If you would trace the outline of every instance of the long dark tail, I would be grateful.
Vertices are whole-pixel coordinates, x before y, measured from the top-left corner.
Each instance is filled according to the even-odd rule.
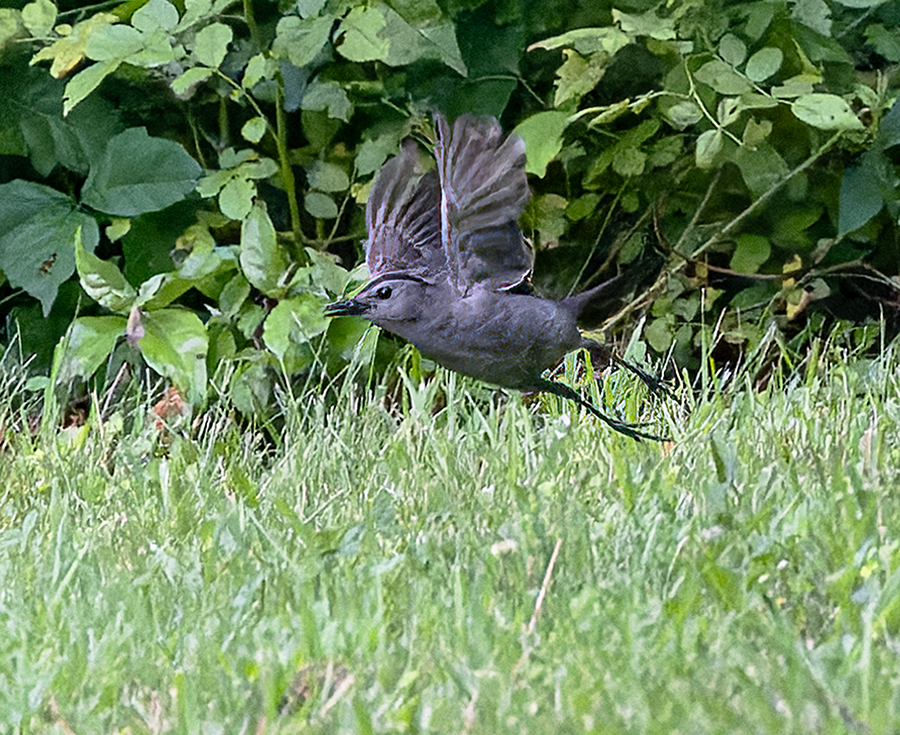
[[[645,439],[653,441],[669,441],[668,438],[642,431],[640,426],[626,423],[605,414],[598,409],[594,404],[587,400],[572,388],[564,384],[549,380],[542,380],[540,390],[559,396],[565,399],[573,401],[584,408],[597,418],[601,420],[614,430],[622,434],[638,441]]]

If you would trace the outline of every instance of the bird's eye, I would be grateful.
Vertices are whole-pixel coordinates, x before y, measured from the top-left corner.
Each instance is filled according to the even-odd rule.
[[[378,299],[385,300],[390,298],[392,294],[392,290],[390,286],[382,286],[376,291],[376,295]]]

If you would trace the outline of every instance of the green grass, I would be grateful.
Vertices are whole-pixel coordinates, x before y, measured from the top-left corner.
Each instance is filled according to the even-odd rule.
[[[632,442],[553,399],[495,401],[491,392],[445,375],[424,387],[406,386],[404,414],[385,408],[384,396],[341,396],[335,407],[314,392],[284,402],[287,424],[280,444],[235,423],[224,409],[162,438],[149,413],[150,400],[133,393],[103,419],[61,432],[14,432],[15,406],[24,393],[18,377],[7,370],[0,409],[6,443],[0,451],[0,731],[16,733],[292,733],[296,732],[577,733],[888,733],[900,730],[900,440],[900,389],[896,359],[850,363],[833,358],[801,380],[756,391],[739,382],[691,402],[689,416],[670,418],[675,446]],[[446,395],[445,409],[431,413],[438,390]]]

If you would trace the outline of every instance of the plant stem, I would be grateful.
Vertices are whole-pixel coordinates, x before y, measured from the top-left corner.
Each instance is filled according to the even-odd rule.
[[[282,179],[289,204],[293,237],[293,255],[297,263],[305,266],[307,259],[302,247],[305,237],[302,230],[299,206],[296,190],[296,183],[291,165],[287,139],[287,117],[284,107],[283,81],[279,73],[277,79],[276,98],[275,102],[276,112],[276,127],[275,136]]]

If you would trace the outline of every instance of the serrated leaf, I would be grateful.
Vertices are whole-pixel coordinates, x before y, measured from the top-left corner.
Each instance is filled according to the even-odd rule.
[[[592,91],[603,77],[610,57],[606,54],[601,53],[586,59],[575,51],[570,49],[563,49],[565,61],[557,70],[556,91],[554,98],[554,106],[558,108],[570,99],[578,101],[585,95]]]
[[[307,212],[318,219],[335,219],[338,215],[338,208],[333,199],[326,194],[314,191],[309,191],[304,198],[304,206]]]
[[[31,35],[38,38],[44,37],[48,35],[56,22],[57,14],[57,7],[49,0],[36,0],[27,4],[22,8],[21,15],[22,22]]]
[[[261,140],[267,129],[267,122],[265,118],[257,116],[249,120],[242,126],[241,135],[250,142],[257,143]]]
[[[349,60],[359,62],[386,60],[389,52],[389,39],[381,37],[381,32],[386,26],[386,20],[383,12],[377,7],[357,6],[350,11],[340,24],[336,36],[337,40],[336,47],[339,53]]]
[[[233,33],[230,27],[221,23],[213,23],[201,29],[196,36],[193,51],[195,57],[200,63],[213,68],[218,68],[224,60],[233,37]]]
[[[195,313],[176,309],[163,309],[142,314],[144,336],[138,341],[138,346],[145,360],[152,369],[170,380],[185,395],[193,406],[201,405],[205,399],[207,387],[206,355],[208,348],[208,336],[204,326]]]
[[[562,149],[562,136],[568,121],[568,116],[565,112],[551,111],[537,113],[523,121],[512,132],[522,137],[526,145],[526,171],[543,177],[549,164]]]
[[[74,320],[60,343],[63,350],[55,362],[54,376],[58,385],[68,385],[75,377],[90,378],[109,357],[121,336],[125,333],[127,322],[126,317],[114,316],[102,316],[98,317],[79,317]]]
[[[82,192],[82,202],[99,211],[118,216],[131,216],[163,209],[185,198],[195,188],[202,169],[180,144],[166,139],[149,136],[145,128],[131,128],[112,138],[108,143],[103,157],[91,170]]]
[[[295,67],[302,68],[308,66],[316,57],[328,41],[334,21],[332,16],[315,17],[303,19],[293,16],[286,16],[279,21],[276,28],[276,36],[272,45],[272,54],[278,58],[287,58]]]
[[[167,0],[149,0],[144,6],[135,11],[131,19],[132,26],[146,33],[151,33],[157,30],[173,31],[178,24],[179,18],[178,11],[174,5]]]
[[[283,248],[277,242],[276,232],[267,212],[266,203],[259,201],[253,205],[250,213],[242,223],[240,262],[242,272],[249,282],[264,294],[278,298],[282,296],[285,289],[282,279],[290,263]]]
[[[97,13],[86,20],[76,24],[71,30],[69,34],[60,38],[48,47],[41,49],[31,60],[31,64],[46,60],[51,60],[51,76],[57,79],[64,77],[80,64],[84,57],[87,44],[91,35],[112,23],[118,22],[118,17],[110,13]]]
[[[675,17],[662,18],[652,9],[640,15],[628,14],[613,8],[612,15],[614,22],[618,23],[624,32],[633,36],[647,36],[659,40],[673,40],[677,37],[675,29]]]
[[[94,63],[75,75],[67,84],[64,93],[63,116],[67,116],[74,108],[99,86],[104,79],[115,71],[121,63],[120,59]]]
[[[137,295],[135,290],[127,281],[117,266],[109,261],[105,261],[86,251],[82,243],[80,229],[75,235],[75,258],[77,270],[82,287],[91,298],[112,311],[125,314],[130,310]]]
[[[836,95],[821,93],[814,93],[801,96],[792,103],[791,108],[795,116],[803,122],[823,130],[862,130],[864,127],[846,100]]]
[[[582,55],[588,55],[600,51],[614,54],[630,42],[630,38],[617,27],[600,27],[596,28],[579,28],[535,43],[528,47],[528,51],[539,49],[552,50],[558,48],[572,48]]]
[[[766,47],[759,50],[752,55],[748,61],[745,70],[746,75],[751,81],[760,82],[764,81],[776,73],[781,67],[783,60],[783,53],[780,48],[774,47]]]
[[[84,245],[89,250],[94,250],[99,240],[99,231],[95,219],[75,209],[75,203],[69,197],[46,186],[19,180],[0,185],[0,269],[13,287],[22,289],[41,302],[44,316],[48,315],[57,295],[59,286],[70,278],[75,271],[75,238],[78,231],[83,229]]]
[[[190,89],[203,82],[216,72],[214,69],[207,67],[193,67],[188,69],[171,82],[171,87],[174,93],[179,96],[184,96]]]

